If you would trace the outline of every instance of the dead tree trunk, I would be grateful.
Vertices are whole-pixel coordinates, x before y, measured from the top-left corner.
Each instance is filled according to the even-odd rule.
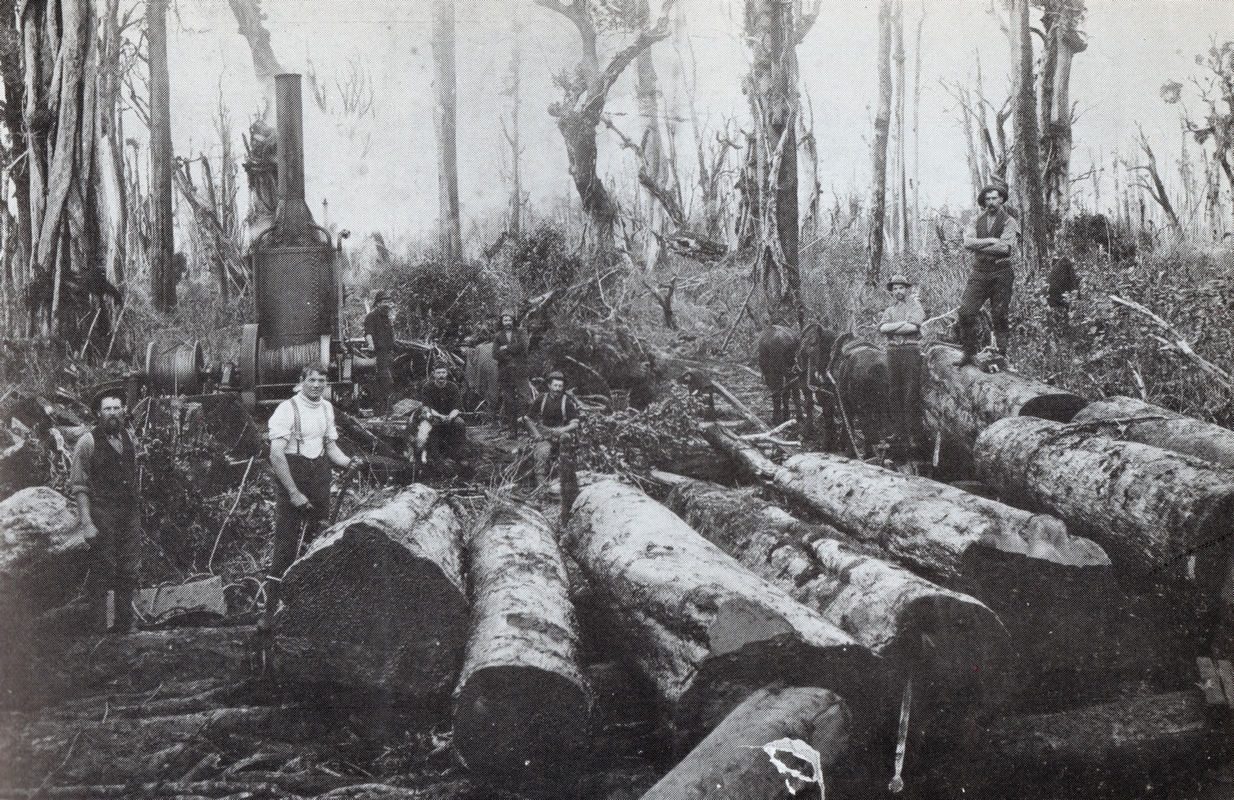
[[[892,28],[892,0],[881,0],[879,8],[879,45],[877,59],[879,94],[872,149],[873,167],[873,183],[867,244],[869,258],[867,270],[867,284],[877,285],[879,281],[885,240],[887,154],[892,100],[891,50]]]
[[[1070,209],[1070,160],[1072,144],[1072,114],[1069,91],[1071,67],[1074,56],[1086,50],[1087,44],[1077,28],[1081,4],[1065,1],[1048,3],[1042,15],[1042,27],[1045,33],[1046,49],[1040,84],[1039,112],[1046,207],[1052,219],[1065,224]]]
[[[759,576],[776,585],[853,636],[900,674],[913,673],[922,697],[996,708],[1003,701],[999,681],[1004,679],[1011,645],[1007,630],[991,610],[972,597],[937,586],[897,566],[866,553],[871,550],[827,525],[807,525],[747,492],[691,481],[674,488],[666,505],[708,539]]]
[[[742,702],[688,755],[642,796],[642,800],[699,800],[740,797],[744,800],[779,800],[790,796],[785,780],[761,749],[761,745],[787,738],[802,740],[819,752],[824,776],[808,776],[825,781],[827,770],[848,751],[850,714],[842,699],[826,689],[806,687],[774,688],[761,688]],[[794,766],[812,773],[812,766],[803,766],[794,760]]]
[[[511,122],[510,129],[504,132],[511,151],[511,191],[507,224],[507,231],[517,241],[521,236],[522,230],[521,221],[523,200],[520,167],[522,149],[520,142],[521,68],[521,44],[522,24],[515,7],[512,34],[513,42],[509,68],[510,74],[509,93],[511,97]]]
[[[1192,582],[1201,595],[1216,602],[1224,584],[1230,597],[1224,603],[1234,602],[1234,583],[1231,536],[1234,531],[1234,472],[1144,444],[1111,440],[1080,429],[1041,419],[1009,418],[990,425],[978,439],[973,456],[982,478],[1027,506],[1060,516],[1066,523],[1107,549],[1116,568],[1128,578]]]
[[[584,487],[576,501],[562,543],[582,569],[599,600],[596,606],[609,609],[614,637],[671,706],[679,729],[695,740],[714,727],[746,694],[775,680],[832,688],[857,701],[876,659],[848,635],[771,584],[754,575],[688,527],[683,521],[636,489],[611,480]]]
[[[278,665],[280,674],[300,683],[334,685],[400,696],[426,697],[448,693],[454,687],[466,643],[468,614],[460,569],[461,527],[452,510],[431,489],[415,483],[383,505],[357,514],[324,534],[284,575],[282,595],[286,607],[277,618],[278,645],[285,655]]]
[[[569,598],[569,580],[549,523],[536,512],[502,508],[469,542],[472,621],[466,658],[456,693],[453,742],[456,751],[471,772],[531,776],[573,772],[586,753],[589,701],[577,660],[578,636],[574,611]]]
[[[1011,416],[1028,416],[1068,423],[1088,403],[1084,398],[1011,372],[987,373],[975,367],[955,368],[958,352],[951,346],[935,345],[926,352],[921,394],[924,421],[928,428],[936,432],[960,462],[970,460],[974,444],[980,432],[997,420]]]
[[[1047,252],[1047,228],[1044,211],[1034,75],[1034,59],[1030,18],[1031,0],[1008,0],[1010,15],[1010,29],[1012,69],[1013,123],[1015,178],[1014,192],[1021,206],[1021,226],[1025,259],[1029,276],[1041,275]]]
[[[433,0],[433,37],[432,42],[434,73],[434,128],[436,133],[438,164],[439,235],[441,253],[447,264],[462,256],[456,141],[455,11],[454,0]]]
[[[1139,144],[1147,159],[1147,164],[1135,167],[1134,170],[1147,172],[1149,179],[1138,178],[1136,186],[1148,193],[1164,212],[1171,227],[1177,234],[1181,234],[1182,228],[1159,172],[1156,159],[1152,149],[1141,127],[1139,131]]]
[[[936,582],[949,586],[962,576],[964,553],[975,545],[1069,566],[1100,566],[1110,563],[1101,548],[1089,540],[1069,535],[1061,520],[1042,514],[1031,514],[925,478],[893,472],[870,464],[838,456],[814,453],[797,455],[779,467],[717,425],[707,425],[702,432],[711,444],[787,495],[806,506],[847,535],[879,547],[899,563]]]
[[[1137,442],[1170,451],[1193,456],[1234,471],[1234,431],[1174,412],[1164,408],[1128,397],[1115,396],[1090,403],[1073,418],[1072,422],[1109,438]]]
[[[238,24],[238,31],[248,42],[253,60],[256,79],[260,85],[263,102],[261,106],[261,120],[266,120],[275,107],[275,76],[284,72],[273,51],[270,42],[270,33],[265,27],[263,21],[265,17],[260,8],[260,0],[229,0],[229,4]]]
[[[168,67],[166,17],[168,6],[167,0],[151,0],[147,6],[147,26],[150,91],[149,121],[150,125],[150,168],[152,219],[152,241],[150,245],[150,276],[151,298],[156,310],[167,312],[176,307],[176,285],[179,279],[174,263],[173,173],[174,169],[170,121],[170,89]]]

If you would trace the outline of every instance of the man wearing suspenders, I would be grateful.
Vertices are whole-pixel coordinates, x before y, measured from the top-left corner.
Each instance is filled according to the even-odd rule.
[[[297,394],[280,404],[269,420],[270,462],[276,477],[276,513],[274,550],[270,572],[267,576],[265,614],[259,624],[267,628],[277,608],[281,580],[286,570],[297,557],[301,540],[309,541],[315,536],[320,523],[329,514],[331,481],[330,463],[348,469],[353,461],[338,447],[333,407],[323,396],[328,383],[326,373],[320,365],[309,365],[302,370]]]
[[[527,418],[535,440],[534,449],[535,474],[537,486],[548,486],[553,457],[557,454],[562,437],[570,434],[579,427],[580,412],[577,402],[564,392],[564,375],[555,370],[548,375],[548,391],[534,401]]]
[[[1003,207],[1009,196],[1003,186],[991,185],[983,188],[978,197],[978,203],[984,210],[969,225],[964,234],[964,247],[973,254],[973,269],[966,284],[958,313],[960,334],[963,355],[957,366],[973,363],[979,348],[979,313],[986,300],[990,301],[996,346],[1006,353],[1010,334],[1009,313],[1014,281],[1013,256],[1018,247],[1019,225]]]

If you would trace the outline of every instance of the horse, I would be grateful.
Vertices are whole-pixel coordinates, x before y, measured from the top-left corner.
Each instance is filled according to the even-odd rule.
[[[815,322],[809,324],[803,329],[794,359],[795,365],[794,370],[798,394],[804,406],[804,434],[810,437],[817,436],[825,450],[834,437],[834,394],[827,373],[832,354],[833,345],[840,336],[838,332]],[[814,406],[819,406],[821,430],[816,430],[814,424]]]
[[[800,341],[796,334],[783,326],[773,325],[761,333],[757,341],[758,364],[764,381],[771,394],[773,410],[771,425],[775,426],[788,419],[790,395],[795,403],[798,419],[802,414],[800,391],[795,380],[795,366]]]
[[[854,451],[860,457],[864,457],[864,446],[856,442],[856,431],[860,431],[864,442],[879,442],[891,431],[891,416],[888,401],[889,378],[886,351],[874,344],[847,333],[833,341],[827,372],[835,390],[838,405]]]

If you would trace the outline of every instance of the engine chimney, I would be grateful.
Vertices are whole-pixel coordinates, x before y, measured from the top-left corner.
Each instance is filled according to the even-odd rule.
[[[276,92],[276,115],[278,175],[278,205],[275,224],[275,237],[283,246],[305,246],[317,243],[309,227],[314,223],[305,198],[305,169],[303,139],[303,120],[301,86],[301,76],[297,74],[280,74],[275,76]]]

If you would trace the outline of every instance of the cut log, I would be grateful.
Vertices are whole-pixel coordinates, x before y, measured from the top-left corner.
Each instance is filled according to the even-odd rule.
[[[800,454],[789,459],[780,467],[717,426],[704,426],[703,435],[718,449],[743,464],[747,472],[761,476],[792,499],[803,504],[849,536],[881,548],[898,563],[937,583],[948,585],[961,577],[964,552],[976,545],[1070,566],[1109,566],[1109,560],[1099,546],[1089,540],[1069,535],[1063,523],[1054,517],[1022,511],[923,477],[907,475],[841,456],[817,453]]]
[[[1019,504],[1060,516],[1072,528],[1098,541],[1109,553],[1115,567],[1133,579],[1192,581],[1203,596],[1216,600],[1229,571],[1234,527],[1234,472],[1204,461],[1136,442],[1114,441],[1086,430],[1039,419],[1006,419],[992,425],[979,437],[974,455],[982,478]]]
[[[1128,397],[1116,396],[1091,403],[1075,416],[1072,421],[1106,437],[1142,443],[1174,452],[1190,455],[1234,470],[1234,431],[1174,412],[1156,405]]]
[[[453,742],[456,751],[471,772],[509,775],[561,775],[579,766],[587,748],[589,701],[577,659],[578,635],[566,571],[549,523],[532,510],[500,508],[469,542],[472,620],[466,658],[456,693]]]
[[[924,422],[929,429],[940,434],[949,450],[964,462],[970,457],[977,437],[989,424],[1006,417],[1025,416],[1068,422],[1089,402],[1084,398],[1012,372],[987,373],[974,366],[954,367],[961,353],[951,345],[937,344],[926,351],[921,394]]]
[[[69,601],[77,594],[87,567],[88,544],[77,531],[77,518],[74,504],[58,492],[44,486],[24,488],[0,502],[0,589],[20,596],[23,608],[30,612],[37,613]]]
[[[1002,702],[1001,678],[1005,677],[1011,642],[1007,630],[990,609],[971,596],[945,589],[895,565],[871,556],[868,548],[845,544],[851,539],[830,526],[805,524],[746,490],[736,491],[694,481],[675,488],[666,504],[695,529],[750,570],[786,591],[892,664],[902,674],[912,671],[920,696],[939,701],[996,706]]]
[[[562,542],[611,613],[616,639],[623,642],[627,657],[645,673],[672,710],[680,730],[692,740],[714,727],[749,692],[774,681],[831,688],[853,699],[872,689],[876,658],[844,632],[773,585],[751,573],[665,508],[634,488],[609,479],[584,488],[577,499]]]
[[[469,615],[461,575],[461,526],[449,504],[427,487],[415,483],[378,507],[366,510],[330,528],[289,568],[283,579],[284,608],[277,617],[278,673],[284,678],[298,683],[324,684],[405,697],[445,696],[454,688],[466,642]]]
[[[820,753],[821,779],[826,786],[829,770],[847,750],[849,713],[842,700],[829,690],[811,687],[761,688],[735,708],[703,741],[643,796],[641,800],[719,800],[723,798],[741,798],[745,800],[777,800],[791,796],[785,780],[761,746],[787,738],[804,741]],[[790,765],[813,778],[811,765],[789,758]]]

